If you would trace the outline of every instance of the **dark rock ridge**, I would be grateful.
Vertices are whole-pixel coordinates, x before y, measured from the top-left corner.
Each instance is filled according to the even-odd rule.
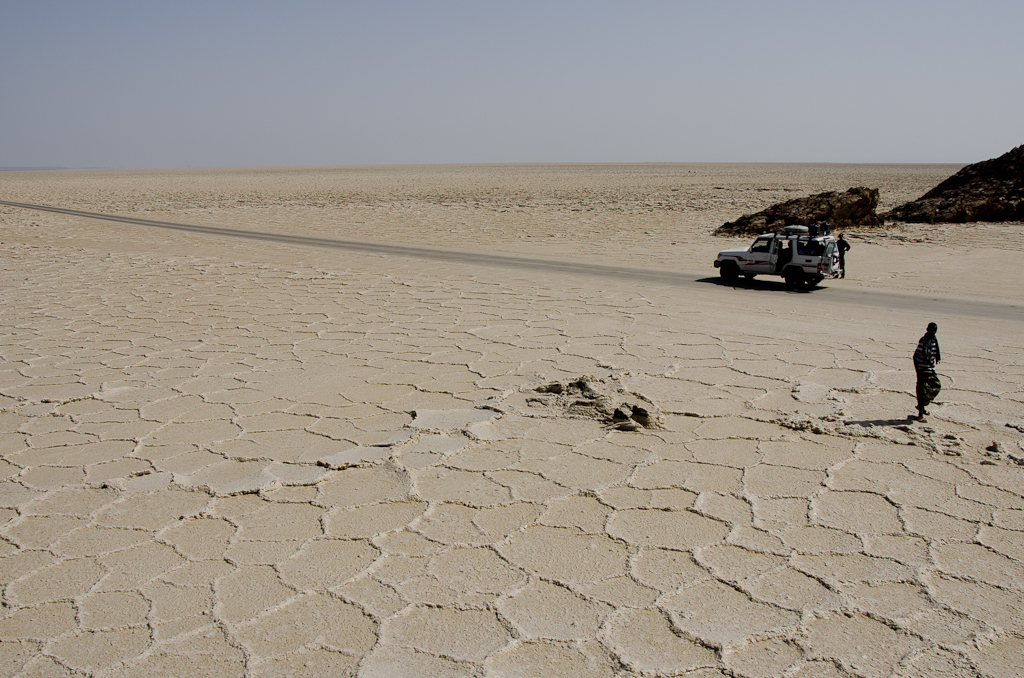
[[[1024,220],[1024,144],[999,157],[967,166],[929,191],[918,200],[904,204],[883,215],[886,220],[919,223],[961,223],[979,221],[995,222]]]
[[[835,228],[840,229],[858,226],[880,226],[883,222],[876,212],[879,196],[879,190],[856,186],[844,192],[826,192],[777,204],[755,214],[743,216],[734,222],[729,222],[715,230],[715,235],[754,235],[781,229],[789,225],[804,225],[828,222]]]

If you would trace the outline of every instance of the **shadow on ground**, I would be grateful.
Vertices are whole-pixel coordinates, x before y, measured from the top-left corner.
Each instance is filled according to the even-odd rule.
[[[848,426],[878,427],[879,426],[903,426],[918,422],[918,418],[914,415],[910,415],[901,419],[877,420],[869,420],[849,421],[843,422]]]
[[[782,279],[774,280],[758,278],[749,279],[741,278],[733,282],[729,282],[718,276],[697,279],[696,282],[716,285],[738,289],[745,289],[757,291],[772,292],[806,293],[828,289],[827,287],[819,286],[795,288],[790,287]]]

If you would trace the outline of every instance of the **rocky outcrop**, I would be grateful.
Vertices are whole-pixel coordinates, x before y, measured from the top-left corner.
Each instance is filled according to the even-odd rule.
[[[826,192],[777,204],[755,214],[743,216],[735,222],[726,223],[715,231],[715,235],[754,235],[780,229],[790,225],[807,225],[827,222],[839,229],[857,226],[877,226],[883,223],[876,211],[879,197],[879,190],[856,186],[844,192]]]
[[[938,185],[916,201],[904,204],[883,215],[886,220],[919,223],[961,223],[979,221],[995,222],[1024,220],[1024,144],[997,158],[969,165]]]

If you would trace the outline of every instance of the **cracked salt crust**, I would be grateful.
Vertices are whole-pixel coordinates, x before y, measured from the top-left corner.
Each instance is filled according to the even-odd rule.
[[[1024,646],[1024,469],[1009,455],[1023,440],[1024,349],[1016,323],[949,318],[941,322],[947,384],[926,425],[904,420],[913,405],[909,352],[927,319],[824,306],[817,321],[740,296],[723,308],[717,286],[686,293],[659,284],[586,281],[577,275],[320,252],[296,247],[203,237],[3,209],[0,368],[0,657],[9,675],[414,675],[761,676],[1016,675]],[[539,387],[588,375],[611,381],[659,407],[662,428],[610,430],[582,409],[528,405]],[[978,226],[965,236],[986,243],[995,232]],[[284,228],[287,206],[265,212]],[[242,218],[225,207],[208,218]],[[644,255],[623,245],[625,263]],[[327,227],[300,208],[314,230]]]

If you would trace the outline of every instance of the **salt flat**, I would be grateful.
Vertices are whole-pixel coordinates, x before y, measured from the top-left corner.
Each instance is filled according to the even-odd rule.
[[[0,199],[189,224],[308,238],[309,244],[165,229],[0,206],[0,466],[1,665],[3,675],[716,676],[1015,676],[1024,662],[1024,465],[1024,353],[1021,225],[916,226],[853,234],[848,278],[801,295],[768,282],[731,288],[712,280],[714,252],[740,241],[710,237],[714,226],[782,199],[858,185],[882,188],[883,208],[914,198],[957,169],[949,166],[767,165],[595,165],[0,173]],[[912,348],[931,320],[938,322],[945,387],[927,422],[914,422]],[[599,419],[582,383],[614,402],[651,404],[660,424],[623,431]],[[315,246],[315,239],[393,246],[393,250]],[[432,249],[449,255],[420,256],[399,247]]]

